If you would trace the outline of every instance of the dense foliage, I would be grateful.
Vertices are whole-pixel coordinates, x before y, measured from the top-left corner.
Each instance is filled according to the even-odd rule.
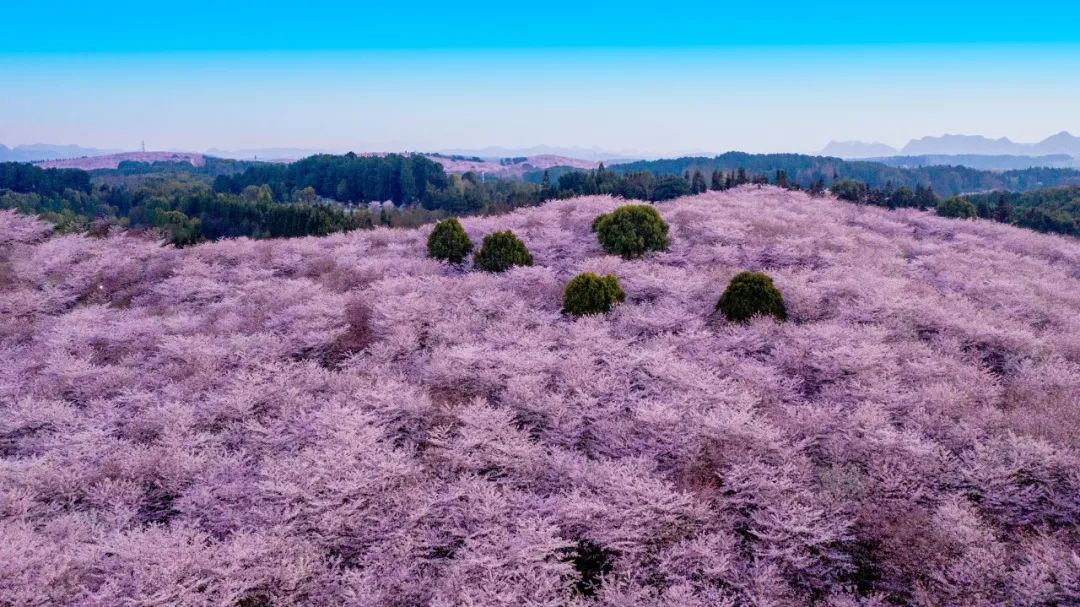
[[[84,171],[71,169],[43,169],[30,164],[14,162],[0,162],[0,190],[11,190],[15,192],[36,194],[40,196],[60,195],[69,190],[85,194],[90,192],[90,175]]]
[[[971,202],[959,197],[953,197],[940,201],[936,207],[936,213],[943,217],[962,219],[973,219],[977,217],[977,212],[976,208]]]
[[[480,250],[474,255],[473,264],[476,269],[492,272],[502,272],[514,266],[533,266],[533,258],[524,243],[510,230],[490,234],[484,237]]]
[[[638,257],[650,251],[662,251],[667,249],[669,227],[653,206],[647,205],[626,205],[595,218],[591,226],[604,250],[610,254],[619,255],[626,259]]]
[[[618,303],[625,301],[625,294],[616,276],[612,275],[599,276],[591,272],[586,272],[576,276],[568,282],[564,289],[562,313],[577,316],[581,316],[607,313]]]
[[[741,169],[752,175],[773,175],[782,170],[788,181],[806,190],[821,179],[826,187],[838,179],[857,180],[875,189],[884,189],[888,184],[913,190],[918,186],[928,187],[936,192],[949,196],[967,193],[994,190],[1024,191],[1060,185],[1080,184],[1080,170],[1063,168],[1033,168],[1005,171],[978,170],[961,166],[926,166],[903,168],[867,161],[847,161],[833,157],[792,154],[751,154],[739,152],[730,152],[714,157],[686,157],[612,165],[611,170],[619,174],[647,172],[657,175],[683,175],[697,171],[707,175],[713,172],[730,173]]]
[[[439,221],[428,236],[427,245],[428,254],[431,258],[446,261],[455,264],[461,264],[473,248],[473,244],[460,223],[455,217]]]
[[[781,292],[775,287],[771,278],[765,274],[745,271],[734,276],[717,302],[716,309],[724,314],[727,320],[734,322],[745,322],[756,316],[771,316],[780,321],[788,319],[786,309]]]
[[[462,219],[470,235],[512,230],[528,243],[536,264],[504,274],[466,273],[425,257],[426,230],[383,229],[290,240],[227,240],[178,249],[130,236],[59,235],[31,217],[0,215],[0,605],[431,605],[704,606],[1073,605],[1080,601],[1080,407],[1080,242],[987,221],[954,221],[912,209],[887,210],[772,188],[744,187],[658,205],[672,229],[669,253],[631,261],[599,253],[589,223],[624,203],[604,197],[560,201],[496,217]],[[746,267],[766,272],[784,294],[790,323],[716,323],[710,318],[721,282]],[[605,316],[561,316],[563,285],[578,272],[617,275],[628,297]]]
[[[310,187],[318,196],[348,203],[392,201],[396,204],[418,203],[428,199],[432,192],[447,188],[449,181],[441,165],[421,155],[359,156],[353,153],[342,155],[316,155],[288,164],[265,163],[249,167],[241,173],[219,176],[214,181],[214,189],[219,192],[239,194],[248,186],[268,186],[276,200],[290,200],[294,192]]]
[[[1068,234],[1074,236],[1080,236],[1080,185],[1066,187],[1050,188],[1025,192],[995,192],[979,195],[965,196],[967,200],[976,206],[979,216],[1005,223],[1011,223],[1039,231]]]
[[[236,236],[260,238],[316,234],[377,226],[412,227],[436,221],[448,215],[498,214],[549,200],[608,193],[628,200],[663,201],[686,195],[734,188],[746,184],[771,184],[821,195],[828,188],[842,200],[892,208],[935,208],[938,200],[925,175],[854,170],[863,165],[821,157],[728,153],[713,159],[688,158],[586,171],[562,167],[526,175],[526,180],[488,179],[474,173],[447,175],[439,164],[419,155],[356,156],[314,156],[289,165],[207,158],[205,164],[124,162],[116,169],[91,171],[43,169],[20,163],[0,163],[0,207],[44,216],[64,231],[88,231],[103,223],[135,228],[154,228],[176,245]],[[977,215],[1048,232],[1076,234],[1080,211],[1052,193],[1013,213],[977,203]],[[1006,174],[985,172],[980,178],[948,179],[943,191],[950,192],[972,186],[1027,188],[1074,180],[1071,172],[1034,169]],[[868,176],[870,184],[840,176]],[[658,171],[684,169],[681,175]]]

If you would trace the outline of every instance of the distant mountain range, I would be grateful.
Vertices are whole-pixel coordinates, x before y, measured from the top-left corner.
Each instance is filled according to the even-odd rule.
[[[857,141],[830,141],[821,152],[822,155],[849,159],[861,159],[875,157],[884,157],[896,155],[899,151],[891,146],[877,142],[870,143]]]
[[[897,149],[882,143],[868,143],[855,141],[831,142],[821,151],[823,155],[852,159],[863,159],[893,156],[988,155],[1027,156],[1066,155],[1080,159],[1080,137],[1074,136],[1064,130],[1036,143],[1023,143],[1015,142],[1005,137],[994,139],[978,135],[947,134],[942,136],[929,136],[909,141],[903,148]]]
[[[0,162],[24,162],[63,159],[102,156],[121,152],[124,150],[90,148],[73,145],[35,144],[20,145],[10,148],[0,144]]]

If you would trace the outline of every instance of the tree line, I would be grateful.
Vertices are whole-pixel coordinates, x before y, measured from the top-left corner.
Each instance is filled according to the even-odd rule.
[[[414,226],[457,215],[495,214],[552,200],[584,195],[608,195],[656,202],[712,190],[723,190],[746,184],[769,184],[819,195],[830,189],[841,200],[890,208],[935,208],[942,215],[986,217],[1042,231],[1079,235],[1076,224],[1080,221],[1079,186],[1020,193],[993,193],[940,201],[933,186],[918,182],[885,180],[881,185],[840,175],[866,163],[832,164],[834,159],[789,154],[763,155],[731,153],[716,157],[713,169],[681,159],[636,163],[586,170],[557,168],[528,175],[525,180],[487,179],[475,173],[449,175],[440,164],[420,155],[359,156],[355,154],[315,156],[288,164],[208,159],[207,166],[197,167],[181,163],[123,163],[116,169],[89,172],[71,169],[45,169],[22,163],[0,163],[0,207],[41,215],[63,230],[86,230],[94,223],[156,229],[177,245],[238,236],[265,238],[312,235],[379,226]],[[720,167],[742,159],[750,166]],[[764,170],[780,161],[789,167]],[[1022,172],[1033,180],[1041,171]],[[685,167],[681,173],[655,172]],[[626,170],[637,165],[655,170]]]
[[[1058,168],[1029,168],[1020,170],[1000,171],[979,170],[961,166],[932,166],[901,168],[870,161],[847,161],[839,158],[796,154],[752,154],[740,152],[730,152],[713,157],[686,157],[618,164],[610,168],[620,174],[647,172],[657,175],[673,174],[678,175],[700,170],[705,176],[716,170],[731,172],[741,168],[752,174],[772,175],[783,170],[789,181],[807,189],[820,180],[827,186],[840,179],[859,181],[871,188],[883,189],[890,183],[895,187],[905,187],[912,191],[918,186],[928,187],[942,195],[949,196],[997,190],[1024,191],[1064,185],[1080,185],[1080,170]]]

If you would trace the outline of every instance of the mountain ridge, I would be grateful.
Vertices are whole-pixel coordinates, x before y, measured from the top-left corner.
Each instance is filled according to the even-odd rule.
[[[822,153],[843,158],[862,159],[891,156],[956,155],[995,155],[1038,156],[1060,154],[1065,154],[1075,158],[1080,158],[1080,138],[1065,130],[1063,130],[1031,144],[1016,142],[1007,137],[994,139],[982,135],[948,134],[937,136],[926,136],[908,141],[903,147],[898,149],[881,143],[869,143],[858,141],[831,141],[823,148]],[[886,150],[886,153],[873,153],[874,150]]]

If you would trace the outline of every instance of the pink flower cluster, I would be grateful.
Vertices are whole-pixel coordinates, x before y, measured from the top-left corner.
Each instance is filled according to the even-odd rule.
[[[230,240],[178,250],[133,236],[52,236],[48,225],[0,212],[0,605],[23,605],[690,606],[1066,605],[1080,601],[1080,242],[982,221],[958,222],[911,210],[888,212],[771,188],[745,187],[658,204],[671,229],[671,250],[630,261],[603,254],[589,228],[594,217],[623,203],[606,197],[577,198],[497,217],[461,221],[472,237],[510,228],[528,245],[537,265],[497,274],[465,271],[425,258],[426,229],[374,231],[280,241]],[[790,321],[730,325],[712,311],[728,280],[741,270],[766,271],[785,297]],[[559,314],[564,283],[582,271],[617,275],[628,299],[608,315],[575,320]],[[604,566],[584,572],[579,547],[602,548]]]

